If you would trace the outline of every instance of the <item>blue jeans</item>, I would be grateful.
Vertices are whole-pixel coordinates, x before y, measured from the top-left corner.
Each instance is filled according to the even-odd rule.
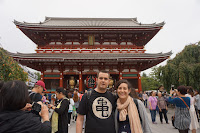
[[[144,105],[147,109],[147,100],[148,99],[144,100]]]
[[[152,122],[155,122],[156,116],[156,110],[150,110]]]

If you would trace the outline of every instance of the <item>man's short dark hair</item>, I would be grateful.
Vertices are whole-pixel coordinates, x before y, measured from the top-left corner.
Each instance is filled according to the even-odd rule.
[[[183,95],[187,94],[187,88],[184,86],[182,85],[178,87],[177,90]]]
[[[60,94],[62,92],[64,96],[66,93],[67,92],[63,89],[65,88],[59,87],[56,89],[56,93],[57,92]]]
[[[13,81],[9,81],[5,83],[4,84],[1,90],[0,95],[0,102],[2,103],[1,108],[3,110],[12,111],[19,110],[25,107],[26,105],[26,103],[28,103],[30,99],[29,98],[28,92],[28,88],[24,82],[22,81],[17,80]]]
[[[98,72],[97,75],[97,79],[99,77],[99,73],[107,73],[110,78],[110,73],[109,72],[105,70],[102,70]]]

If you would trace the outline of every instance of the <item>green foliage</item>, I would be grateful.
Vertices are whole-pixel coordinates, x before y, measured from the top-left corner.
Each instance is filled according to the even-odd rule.
[[[13,58],[8,55],[6,51],[2,48],[0,48],[0,80],[7,81],[12,80],[16,80],[27,81],[28,77],[28,74],[25,72],[23,70],[18,64],[17,62],[13,60]]]
[[[41,74],[38,72],[33,73],[38,76],[38,79],[36,80],[41,80]]]
[[[174,84],[176,88],[177,87],[180,85],[192,86],[194,89],[198,89],[200,86],[200,45],[196,45],[192,44],[193,45],[188,45],[179,53],[178,53],[174,59],[168,61],[167,64],[168,65],[158,67],[155,71],[155,77],[160,80],[161,84],[162,82],[164,86],[167,90],[170,90],[171,86],[171,84]]]
[[[161,84],[159,80],[155,77],[155,74],[151,73],[150,72],[150,76],[147,76],[144,72],[141,77],[142,90],[144,91],[147,90],[154,90],[158,89],[158,88]]]

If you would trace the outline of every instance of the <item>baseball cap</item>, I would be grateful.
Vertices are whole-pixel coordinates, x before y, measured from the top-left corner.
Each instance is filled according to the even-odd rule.
[[[39,85],[39,86],[43,87],[44,91],[48,91],[47,90],[45,87],[45,83],[42,81],[40,80],[36,82],[35,85]]]

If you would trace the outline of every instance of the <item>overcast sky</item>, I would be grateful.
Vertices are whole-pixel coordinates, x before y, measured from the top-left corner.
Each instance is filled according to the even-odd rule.
[[[200,41],[200,0],[0,0],[0,42],[3,48],[11,52],[31,53],[35,52],[36,46],[31,40],[18,29],[16,27],[13,22],[15,20],[22,22],[44,22],[45,16],[50,17],[83,17],[118,18],[133,18],[137,17],[139,22],[149,24],[154,22],[159,23],[165,21],[165,26],[158,33],[145,47],[146,53],[173,52],[172,58],[174,58],[177,53],[181,51],[184,47],[186,45]],[[163,66],[166,62],[162,63]]]

